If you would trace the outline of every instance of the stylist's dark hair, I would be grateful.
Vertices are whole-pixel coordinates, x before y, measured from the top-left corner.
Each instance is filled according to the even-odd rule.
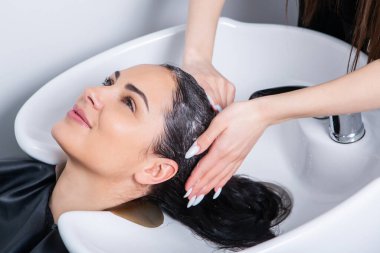
[[[227,248],[231,250],[238,250],[258,244],[276,236],[272,228],[288,217],[293,203],[288,193],[280,187],[273,184],[256,182],[246,177],[234,175],[224,187],[220,196],[214,200],[210,194],[205,196],[201,204],[187,209],[187,199],[183,198],[185,192],[184,185],[192,170],[200,159],[204,156],[206,152],[189,159],[185,159],[186,152],[198,136],[204,132],[216,114],[210,105],[204,91],[197,83],[193,77],[177,67],[169,65],[161,65],[172,73],[177,85],[173,95],[173,106],[165,115],[164,133],[155,142],[153,149],[157,155],[174,160],[178,165],[178,172],[172,179],[152,187],[150,192],[144,199],[155,202],[167,214],[189,227],[197,234],[203,238],[214,243],[220,248]]]
[[[368,56],[368,63],[380,59],[380,0],[357,0],[346,3],[348,5],[352,3],[355,7],[356,11],[353,26],[353,31],[348,33],[348,37],[351,37],[349,42],[353,45],[352,46],[347,70],[351,72],[356,69],[359,57],[360,51],[365,52]],[[342,3],[344,3],[344,0],[299,0],[300,8],[300,24],[305,27],[309,27],[322,9],[328,10],[337,13],[338,17],[342,15],[339,11]],[[353,52],[355,52],[353,61],[350,68],[351,58]],[[288,5],[288,0],[286,0],[286,5]],[[358,50],[354,50],[355,46]]]

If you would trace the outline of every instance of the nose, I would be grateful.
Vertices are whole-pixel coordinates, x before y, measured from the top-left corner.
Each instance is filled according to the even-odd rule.
[[[99,87],[88,87],[90,88],[86,88],[84,92],[84,99],[86,103],[87,103],[94,107],[93,108],[97,110],[101,110],[103,108],[104,104],[104,103],[102,100],[102,96]]]

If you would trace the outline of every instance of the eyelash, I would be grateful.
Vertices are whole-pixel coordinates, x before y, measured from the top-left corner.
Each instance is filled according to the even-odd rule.
[[[135,112],[135,108],[136,108],[134,100],[129,96],[122,98],[122,102],[128,106],[131,110],[133,112]],[[113,78],[112,80],[110,77],[108,77],[106,78],[105,79],[102,84],[105,86],[110,86],[114,84]]]
[[[105,79],[102,84],[105,86],[110,86],[114,84],[113,79],[112,79],[108,77],[106,78]]]
[[[128,106],[131,110],[133,112],[135,112],[135,103],[133,99],[129,96],[125,97],[122,100],[122,102]]]

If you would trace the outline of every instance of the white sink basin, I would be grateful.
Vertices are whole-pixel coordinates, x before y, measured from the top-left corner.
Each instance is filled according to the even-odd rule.
[[[361,141],[346,145],[335,143],[328,136],[327,121],[309,118],[285,123],[269,128],[251,152],[239,171],[256,179],[277,183],[289,189],[294,199],[293,213],[278,227],[282,235],[243,252],[289,252],[327,253],[332,252],[379,252],[380,218],[378,214],[380,207],[380,181],[379,177],[380,151],[380,111],[374,111],[362,114],[367,133]],[[214,65],[237,86],[236,100],[246,100],[255,90],[286,85],[309,85],[324,82],[345,74],[350,50],[350,46],[334,38],[315,32],[299,28],[276,25],[246,24],[223,18],[219,25],[214,56]],[[52,164],[63,162],[66,157],[50,135],[50,129],[54,122],[64,116],[84,87],[100,84],[109,73],[140,63],[180,63],[184,39],[184,26],[167,29],[118,46],[92,58],[66,71],[45,85],[28,100],[17,115],[15,129],[17,141],[24,151],[36,159]],[[71,212],[63,214],[59,221],[59,229],[65,243],[71,252],[214,252],[214,248],[193,235],[186,228],[166,216],[164,227],[150,229],[142,228],[118,217],[109,212]],[[358,65],[363,65],[367,58],[362,54]]]

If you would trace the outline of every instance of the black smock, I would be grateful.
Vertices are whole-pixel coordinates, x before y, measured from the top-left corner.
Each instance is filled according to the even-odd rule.
[[[55,167],[35,160],[4,160],[0,162],[0,253],[24,253],[28,252],[37,253],[59,253],[68,252],[62,241],[57,228],[54,222],[49,206],[49,199],[56,181]]]

